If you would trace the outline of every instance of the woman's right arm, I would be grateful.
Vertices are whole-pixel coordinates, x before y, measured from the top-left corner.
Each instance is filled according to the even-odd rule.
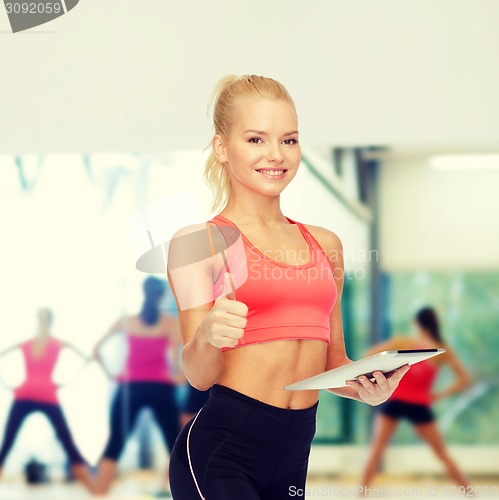
[[[95,345],[93,351],[94,357],[99,356],[100,349],[105,342],[113,335],[118,332],[123,331],[125,322],[125,317],[121,316],[118,320],[116,320],[113,324]]]
[[[22,344],[17,344],[15,345],[10,347],[0,352],[0,357],[2,357],[6,355],[16,349],[22,346],[20,345]]]
[[[224,363],[221,350],[210,343],[207,336],[205,319],[211,310],[211,303],[184,311],[179,311],[179,318],[183,345],[181,353],[182,364],[185,375],[190,384],[197,389],[203,391],[208,390],[220,377],[223,371]]]
[[[21,347],[22,344],[16,344],[0,352],[0,358]],[[0,376],[0,384],[4,386],[6,388],[10,390],[13,388],[11,387],[5,383],[1,377],[1,373]]]
[[[198,390],[205,391],[212,387],[220,377],[224,368],[224,362],[221,347],[234,347],[243,335],[247,321],[246,317],[248,310],[247,305],[233,299],[234,290],[231,289],[229,273],[225,273],[224,289],[230,291],[226,296],[222,296],[212,302],[182,311],[179,306],[179,321],[182,339],[182,363],[185,375],[191,385]],[[214,286],[211,277],[206,280],[201,275],[193,286]],[[171,288],[176,300],[175,290],[169,273],[168,276]]]
[[[125,317],[122,316],[114,323],[95,345],[93,351],[92,358],[96,360],[100,365],[103,370],[109,378],[113,379],[114,377],[112,373],[108,369],[101,355],[100,350],[103,344],[112,336],[116,333],[124,330]]]
[[[183,248],[181,237],[185,230],[175,234],[179,238],[175,244],[171,244],[168,259],[168,280],[177,305],[180,330],[182,339],[182,365],[187,379],[192,386],[201,391],[208,390],[220,377],[224,369],[224,362],[221,347],[234,347],[242,336],[247,322],[246,317],[248,310],[246,304],[235,300],[228,273],[225,274],[224,294],[213,301],[213,259],[204,259],[198,262],[182,266],[176,264],[181,260],[180,256],[188,250]]]

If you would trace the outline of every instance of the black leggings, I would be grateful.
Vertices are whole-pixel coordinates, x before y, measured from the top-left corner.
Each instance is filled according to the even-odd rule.
[[[75,445],[70,431],[62,411],[61,407],[57,404],[44,403],[36,401],[26,400],[18,400],[13,403],[10,410],[5,429],[3,443],[0,452],[0,467],[2,467],[15,442],[18,433],[25,418],[30,414],[36,412],[42,412],[48,419],[52,425],[61,444],[71,464],[80,464],[86,462]]]
[[[299,488],[305,488],[311,442],[315,433],[318,402],[310,408],[293,410],[281,408],[267,404],[227,387],[216,384],[211,388],[209,399],[201,410],[184,426],[177,439],[171,456],[169,469],[171,490],[174,500],[220,500],[224,499],[251,500],[282,500],[296,497]]]
[[[198,412],[202,408],[206,402],[209,396],[210,392],[209,390],[205,391],[201,391],[195,388],[188,383],[187,386],[187,396],[184,405],[183,411],[187,413],[194,414]]]
[[[109,439],[103,455],[106,458],[117,461],[123,451],[128,435],[132,432],[141,409],[148,407],[152,409],[167,448],[171,452],[179,430],[179,413],[175,397],[175,385],[170,383],[156,382],[129,382],[120,384],[113,401],[111,410]]]

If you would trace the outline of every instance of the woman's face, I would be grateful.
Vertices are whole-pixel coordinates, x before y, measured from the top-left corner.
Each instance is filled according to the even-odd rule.
[[[215,136],[213,144],[216,156],[228,169],[231,181],[231,190],[248,190],[270,196],[278,195],[290,182],[296,174],[301,160],[301,149],[298,141],[297,118],[292,106],[284,100],[262,99],[245,99],[240,101],[235,114],[231,131],[225,141],[219,136]]]

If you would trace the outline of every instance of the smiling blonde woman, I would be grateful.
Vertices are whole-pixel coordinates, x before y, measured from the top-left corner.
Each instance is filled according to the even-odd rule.
[[[324,228],[294,221],[281,212],[280,195],[297,173],[301,160],[297,115],[292,98],[282,84],[270,78],[253,75],[228,75],[219,82],[213,94],[215,133],[211,141],[212,151],[206,163],[205,177],[214,191],[213,211],[223,204],[225,208],[205,224],[209,233],[228,228],[240,233],[244,249],[238,260],[246,259],[247,278],[242,282],[226,271],[228,259],[224,254],[203,260],[194,279],[187,280],[187,286],[172,277],[172,265],[182,246],[170,246],[168,277],[177,302],[183,347],[182,356],[184,371],[190,383],[199,390],[211,389],[207,403],[183,428],[176,441],[170,461],[171,490],[176,500],[206,499],[275,500],[288,499],[305,486],[311,442],[315,432],[318,391],[285,391],[283,386],[350,362],[345,351],[340,305],[343,282],[342,245],[336,234]],[[405,366],[388,379],[378,372],[374,383],[367,379],[329,392],[376,406],[389,397],[406,371]],[[200,297],[200,290],[213,299],[197,306],[183,307],[186,296]],[[231,269],[239,264],[232,255]]]

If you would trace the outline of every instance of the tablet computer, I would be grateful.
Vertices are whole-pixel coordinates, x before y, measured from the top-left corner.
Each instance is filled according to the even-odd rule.
[[[382,372],[386,375],[406,364],[411,365],[445,352],[444,348],[435,348],[433,349],[393,350],[384,351],[337,368],[325,372],[289,385],[285,386],[285,390],[327,389],[346,386],[346,380],[354,380],[360,376],[364,375],[373,380],[373,372],[378,370]]]

